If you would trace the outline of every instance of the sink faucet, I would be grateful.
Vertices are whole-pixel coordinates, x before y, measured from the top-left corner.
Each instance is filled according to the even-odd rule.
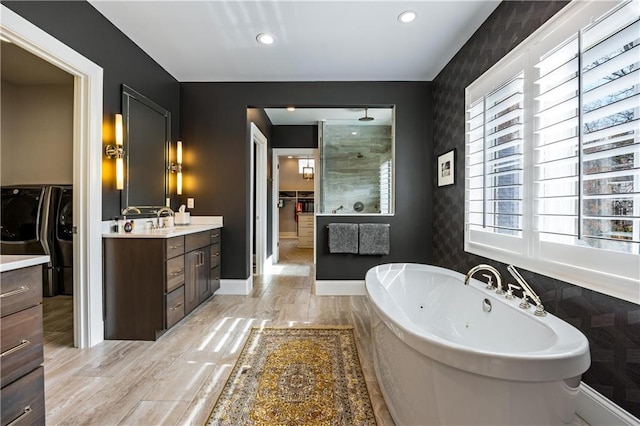
[[[498,270],[493,267],[489,265],[483,264],[479,264],[469,270],[465,277],[464,284],[468,286],[470,278],[477,272],[483,270],[489,271],[495,276],[496,280],[497,288],[499,292],[503,292],[502,287],[502,281],[501,276]],[[491,282],[490,278],[486,289],[491,290],[497,289]]]
[[[519,307],[526,309],[530,306],[528,305],[527,297],[531,298],[536,305],[536,309],[533,315],[540,316],[545,316],[547,313],[544,308],[539,297],[530,286],[524,279],[516,269],[513,265],[508,265],[507,269],[520,285],[523,291],[523,300]]]
[[[174,216],[174,211],[169,207],[162,207],[156,211],[158,219],[159,218],[162,216],[162,213],[167,213],[169,217],[170,216]]]
[[[141,212],[139,208],[132,206],[128,206],[123,209],[122,210],[122,215],[125,215],[129,213],[130,212],[134,212],[138,214],[141,214]]]

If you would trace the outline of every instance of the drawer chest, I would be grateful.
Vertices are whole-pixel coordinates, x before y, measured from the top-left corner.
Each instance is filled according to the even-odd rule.
[[[220,254],[221,230],[220,228],[167,238],[136,238],[134,234],[129,238],[103,238],[104,276],[105,338],[119,340],[155,340],[211,296],[220,287]]]
[[[303,248],[313,248],[314,244],[313,233],[314,235],[314,217],[312,213],[302,213],[298,215],[298,247]]]
[[[42,305],[42,265],[36,265],[2,272],[0,278],[0,351],[1,419],[0,424],[4,426],[10,424],[45,425],[43,346]]]

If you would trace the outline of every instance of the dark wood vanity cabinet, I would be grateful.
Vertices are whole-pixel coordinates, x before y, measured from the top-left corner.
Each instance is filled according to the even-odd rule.
[[[211,231],[205,231],[169,238],[107,238],[103,239],[104,249],[105,338],[121,340],[155,340],[213,294],[211,283],[211,233],[220,234],[220,229]]]
[[[210,282],[209,289],[211,295],[220,288],[221,250],[221,229],[215,229],[210,232],[210,272],[209,276]]]
[[[186,270],[185,279],[185,297],[186,313],[190,312],[211,295],[209,279],[209,274],[210,232],[200,232],[202,233],[191,234],[186,236],[186,246],[188,252],[185,257]]]
[[[4,272],[0,275],[0,349],[1,353],[0,370],[1,381],[0,400],[1,412],[0,425],[14,424],[45,425],[45,415],[43,357],[42,294],[42,266],[38,265]]]

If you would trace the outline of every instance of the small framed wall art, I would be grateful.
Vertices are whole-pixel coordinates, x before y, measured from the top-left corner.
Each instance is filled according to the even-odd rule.
[[[454,171],[455,163],[455,148],[443,154],[438,157],[437,166],[438,180],[437,178],[438,187],[444,186],[451,185],[455,183],[455,175]]]

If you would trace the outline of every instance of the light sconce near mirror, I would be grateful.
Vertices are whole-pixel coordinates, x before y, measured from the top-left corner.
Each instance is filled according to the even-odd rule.
[[[170,172],[176,173],[176,193],[181,196],[182,192],[182,161],[183,163],[182,154],[182,142],[177,140],[176,145],[176,163],[171,163],[170,168]]]
[[[105,152],[107,158],[116,160],[116,189],[120,190],[124,189],[124,154],[125,154],[123,146],[123,118],[122,114],[115,114],[115,145],[106,145]]]

